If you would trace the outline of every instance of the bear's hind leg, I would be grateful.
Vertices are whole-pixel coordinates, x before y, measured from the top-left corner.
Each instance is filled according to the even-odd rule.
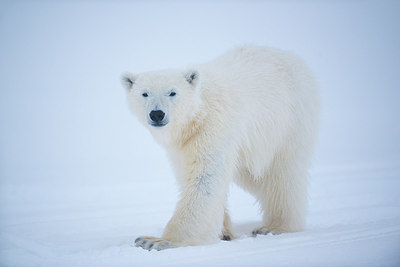
[[[308,164],[302,164],[297,161],[290,161],[284,157],[280,157],[286,160],[275,161],[266,177],[264,177],[260,190],[256,196],[261,205],[263,212],[263,226],[252,231],[254,237],[259,234],[269,234],[267,233],[278,234],[288,232],[297,232],[303,230],[305,226],[305,218],[307,198],[307,170]]]

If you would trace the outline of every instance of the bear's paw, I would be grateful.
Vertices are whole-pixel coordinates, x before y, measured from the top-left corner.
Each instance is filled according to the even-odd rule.
[[[282,233],[282,232],[278,230],[274,230],[264,227],[260,227],[262,228],[257,228],[254,230],[252,232],[253,237],[256,237],[258,235],[268,235],[270,233],[273,235],[278,235]]]
[[[135,246],[138,247],[142,247],[142,248],[150,251],[150,250],[154,249],[158,251],[173,247],[171,243],[171,242],[168,241],[160,238],[152,237],[138,237],[135,241]]]

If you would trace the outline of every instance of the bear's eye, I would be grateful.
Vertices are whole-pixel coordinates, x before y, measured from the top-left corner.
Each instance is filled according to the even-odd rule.
[[[148,97],[148,94],[147,93],[143,93],[142,96],[144,97]]]
[[[168,95],[172,97],[176,95],[176,93],[174,92],[172,92]]]

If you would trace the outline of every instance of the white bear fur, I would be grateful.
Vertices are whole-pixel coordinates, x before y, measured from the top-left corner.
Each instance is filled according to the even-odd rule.
[[[166,227],[162,238],[143,237],[137,240],[137,245],[147,249],[160,249],[171,247],[206,244],[215,242],[222,233],[230,233],[230,216],[225,212],[228,190],[231,181],[253,194],[260,204],[263,212],[263,226],[254,233],[296,232],[304,229],[307,198],[307,185],[308,171],[317,129],[319,108],[316,86],[312,74],[302,61],[290,53],[272,48],[253,46],[241,46],[208,63],[194,66],[184,71],[174,70],[151,72],[135,75],[128,73],[123,74],[122,79],[127,92],[130,106],[141,122],[147,127],[158,142],[165,146],[173,166],[181,188],[181,197],[174,214]],[[154,127],[148,124],[150,110],[159,109],[164,111],[168,124],[163,127]],[[177,96],[168,96],[172,89]],[[188,82],[192,73],[194,77],[193,81]],[[142,97],[143,92],[147,93],[149,97]]]

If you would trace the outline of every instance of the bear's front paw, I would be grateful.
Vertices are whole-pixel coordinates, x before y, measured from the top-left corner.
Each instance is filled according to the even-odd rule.
[[[159,251],[164,249],[171,248],[173,247],[171,243],[171,242],[168,241],[160,238],[150,237],[138,237],[135,241],[135,246],[138,247],[142,247],[142,248],[150,251],[150,250],[154,249]]]

